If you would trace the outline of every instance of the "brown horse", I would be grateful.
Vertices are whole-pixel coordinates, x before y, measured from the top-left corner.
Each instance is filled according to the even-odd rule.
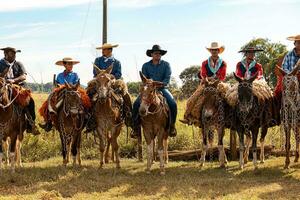
[[[81,163],[80,151],[81,139],[81,133],[84,127],[84,109],[82,101],[80,92],[78,90],[80,84],[79,82],[75,85],[65,83],[66,88],[62,90],[63,95],[63,99],[62,106],[58,109],[57,116],[57,120],[54,124],[58,132],[59,130],[62,147],[63,164],[66,166],[69,161],[71,153],[73,157],[73,166],[77,165],[76,164],[76,158],[80,167]]]
[[[95,118],[97,126],[96,130],[98,139],[100,140],[99,146],[100,152],[100,166],[102,169],[104,162],[104,152],[107,143],[107,149],[105,153],[105,160],[107,163],[108,151],[110,142],[112,146],[112,153],[115,157],[116,168],[120,168],[120,160],[118,151],[119,147],[117,139],[120,134],[122,126],[124,123],[124,119],[122,118],[121,97],[117,95],[112,87],[114,83],[115,79],[113,75],[111,75],[112,65],[105,70],[101,70],[95,67],[97,75],[94,81],[96,92],[92,99],[94,106],[93,106]]]
[[[221,96],[220,92],[217,87],[220,82],[219,80],[211,79],[203,79],[204,88],[203,93],[204,99],[201,112],[201,119],[200,124],[202,128],[203,149],[202,150],[200,162],[201,166],[204,165],[206,153],[208,149],[207,138],[212,146],[214,130],[217,130],[218,139],[219,159],[220,167],[225,167],[225,163],[227,163],[227,160],[223,144],[223,140],[225,132],[225,126],[227,125],[226,120],[229,121],[229,118],[233,119],[229,117],[230,107],[231,106],[227,105],[225,99]],[[228,128],[232,128],[229,125]],[[227,119],[224,118],[227,117]]]
[[[26,128],[25,114],[22,108],[15,103],[16,98],[18,97],[19,93],[14,96],[12,95],[13,91],[12,86],[6,83],[5,76],[8,71],[9,70],[5,70],[4,72],[0,74],[0,141],[1,139],[0,146],[0,173],[2,166],[3,150],[5,149],[6,154],[11,163],[11,169],[14,173],[15,169],[15,165],[17,161],[17,166],[21,166],[21,153],[20,149],[21,147],[21,143],[23,139],[23,134]]]
[[[291,129],[293,129],[295,134],[296,146],[296,153],[294,162],[298,162],[299,158],[299,152],[300,136],[299,132],[300,126],[300,90],[299,81],[297,75],[300,68],[300,59],[294,68],[290,73],[286,73],[282,68],[278,67],[276,70],[283,75],[282,86],[282,110],[281,108],[283,126],[286,138],[286,146],[285,144],[286,153],[285,168],[289,168],[290,160],[290,152],[291,144],[290,146]]]
[[[167,141],[168,137],[167,129],[168,123],[168,107],[162,94],[158,92],[158,88],[164,87],[164,83],[155,81],[148,79],[140,72],[140,76],[143,84],[140,91],[141,104],[139,109],[139,113],[141,117],[141,123],[143,130],[144,135],[147,145],[147,172],[150,173],[150,169],[153,161],[153,151],[155,139],[157,136],[157,143],[158,153],[160,161],[160,174],[163,175],[165,174],[165,169],[164,167],[165,161],[168,162],[168,151],[167,153],[168,143]]]

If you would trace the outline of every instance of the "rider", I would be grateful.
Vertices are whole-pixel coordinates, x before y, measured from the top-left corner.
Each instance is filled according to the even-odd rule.
[[[112,53],[114,48],[119,46],[116,44],[114,45],[106,43],[101,46],[95,49],[102,50],[102,56],[95,59],[93,71],[94,78],[95,78],[97,74],[97,70],[94,68],[97,67],[101,70],[106,70],[109,66],[113,65],[112,71],[111,73],[117,80],[122,81],[122,76],[121,65],[120,61],[115,58]],[[123,114],[125,118],[125,124],[128,126],[132,127],[131,115],[132,109],[132,104],[130,96],[127,91],[114,91],[121,95],[124,101]],[[92,113],[91,117],[86,126],[86,132],[90,132],[96,128],[96,126],[93,114]],[[90,98],[91,99],[96,92],[94,86],[95,85],[89,84],[87,90],[87,92]]]
[[[205,48],[209,51],[211,55],[208,59],[202,62],[202,65],[200,70],[198,76],[201,80],[203,80],[207,77],[213,77],[219,80],[224,81],[226,76],[226,71],[227,65],[225,61],[224,60],[220,58],[219,54],[223,53],[225,49],[225,47],[218,44],[218,42],[212,42],[210,46]],[[183,120],[180,120],[182,123],[189,124],[199,121],[200,117],[199,114],[201,104],[197,103],[202,94],[203,88],[201,85],[188,100],[186,109]],[[197,113],[192,112],[193,110],[197,110]]]
[[[256,80],[257,79],[263,79],[263,70],[262,65],[255,60],[255,53],[258,52],[263,51],[262,49],[254,48],[256,47],[251,47],[249,46],[239,51],[239,53],[244,53],[244,57],[241,61],[237,63],[235,72],[238,77],[248,79],[256,74],[257,74]]]
[[[73,58],[66,57],[61,60],[57,61],[55,64],[60,66],[64,66],[65,68],[64,72],[59,73],[56,79],[56,84],[61,85],[65,85],[63,84],[67,83],[75,85],[79,82],[79,78],[77,73],[72,71],[73,67],[73,65],[75,65],[79,63],[80,62],[72,59]],[[52,129],[52,121],[50,116],[50,112],[52,114],[56,114],[56,112],[54,108],[53,109],[50,102],[55,95],[61,90],[59,89],[53,89],[55,90],[51,93],[46,101],[40,109],[40,114],[45,118],[43,119],[47,122],[44,124],[39,124],[39,126],[48,132]]]
[[[21,52],[21,51],[11,47],[8,47],[0,49],[4,51],[4,58],[0,60],[0,73],[2,73],[5,69],[9,68],[8,72],[6,76],[6,80],[7,82],[12,84],[16,84],[23,87],[25,86],[26,75],[27,75],[26,71],[22,63],[18,61],[16,61],[16,53]],[[30,99],[29,103],[25,108],[25,113],[27,120],[27,124],[26,131],[29,133],[33,133],[31,134],[36,135],[40,134],[39,130],[36,128],[35,121],[36,117],[35,112],[35,103],[32,97],[30,97]]]
[[[169,84],[171,76],[171,68],[169,63],[161,59],[161,56],[165,55],[167,52],[166,50],[162,50],[159,45],[153,45],[152,49],[148,49],[146,52],[147,57],[148,56],[153,58],[142,66],[142,72],[147,79],[151,79],[157,81],[163,82],[166,86]],[[175,137],[177,133],[175,126],[176,119],[177,113],[177,105],[172,95],[167,88],[160,89],[168,104],[170,109],[171,121],[169,136]],[[136,137],[141,134],[140,117],[138,113],[141,101],[139,96],[135,101],[133,107],[133,115],[134,129],[132,137]]]

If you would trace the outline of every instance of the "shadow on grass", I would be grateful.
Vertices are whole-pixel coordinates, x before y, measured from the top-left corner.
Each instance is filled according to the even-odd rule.
[[[144,170],[146,163],[138,163],[134,161],[127,161],[125,167],[119,170],[114,169],[114,164],[107,165],[104,169],[100,169],[95,165],[86,165],[80,168],[65,167],[61,166],[31,167],[26,167],[18,170],[16,174],[12,175],[8,174],[9,170],[5,169],[0,180],[0,191],[5,191],[5,193],[0,192],[6,196],[14,195],[16,191],[19,195],[31,194],[41,190],[50,191],[56,191],[64,198],[74,197],[78,193],[98,193],[109,192],[120,187],[124,187],[123,191],[113,192],[109,195],[112,197],[124,197],[129,198],[137,195],[161,197],[169,197],[177,194],[189,198],[221,198],[230,195],[234,195],[245,190],[259,188],[275,183],[280,185],[280,190],[275,191],[275,194],[285,198],[296,198],[298,194],[290,190],[299,190],[300,181],[292,175],[294,172],[299,170],[299,164],[293,168],[285,171],[281,166],[262,167],[257,170],[253,170],[250,162],[243,171],[239,170],[237,166],[230,166],[225,169],[221,169],[213,165],[200,169],[198,163],[194,162],[188,163],[189,162],[174,163],[166,167],[166,176],[160,176],[157,162],[150,174],[146,174]],[[259,198],[269,198],[274,196],[274,192],[266,192],[259,194]],[[14,186],[14,190],[9,189]]]

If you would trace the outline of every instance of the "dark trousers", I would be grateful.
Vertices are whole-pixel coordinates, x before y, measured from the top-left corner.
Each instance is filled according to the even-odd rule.
[[[166,100],[170,109],[171,117],[171,123],[174,124],[175,124],[177,115],[177,105],[175,100],[172,95],[166,88],[160,90],[165,98],[166,98]],[[135,126],[139,125],[140,122],[139,117],[139,109],[141,102],[140,96],[138,96],[133,105],[133,109],[132,113],[133,121]]]

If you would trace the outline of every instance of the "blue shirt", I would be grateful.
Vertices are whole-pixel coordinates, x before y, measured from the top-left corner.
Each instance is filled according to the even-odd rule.
[[[121,64],[118,60],[113,57],[105,58],[107,57],[102,56],[97,58],[96,58],[94,63],[99,69],[104,70],[108,68],[111,64],[113,64],[113,68],[111,74],[115,76],[116,79],[120,79],[122,76],[121,68]],[[96,75],[96,71],[93,67],[93,72],[95,78]]]
[[[145,63],[142,67],[142,72],[145,76],[146,78],[151,79],[155,81],[159,81],[164,83],[166,87],[169,84],[171,76],[171,68],[169,63],[163,60],[160,60],[159,64],[155,65],[151,62],[153,61],[151,59],[150,61]]]
[[[292,71],[292,70],[299,59],[300,57],[299,55],[296,55],[296,52],[294,48],[292,51],[288,52],[283,61],[282,66],[282,67],[287,73]]]
[[[63,72],[58,74],[57,79],[56,77],[56,82],[59,84],[65,84],[65,82],[70,83],[74,85],[78,83],[79,79],[78,75],[76,74],[78,73],[73,72],[65,73],[65,71]]]

